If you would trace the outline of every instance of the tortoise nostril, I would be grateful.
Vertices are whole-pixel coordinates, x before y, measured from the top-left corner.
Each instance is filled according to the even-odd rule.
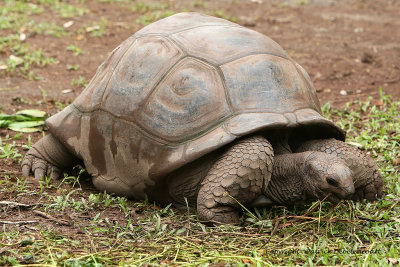
[[[339,184],[335,179],[331,177],[327,177],[326,179],[328,184],[334,187],[338,187],[339,185]]]

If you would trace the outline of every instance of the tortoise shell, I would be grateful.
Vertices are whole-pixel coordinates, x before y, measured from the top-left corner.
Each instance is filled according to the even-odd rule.
[[[222,19],[195,13],[180,13],[156,22],[143,28],[116,48],[99,68],[88,86],[74,102],[62,111],[46,121],[51,132],[68,147],[70,151],[83,160],[87,170],[94,178],[95,186],[109,190],[111,179],[116,183],[111,191],[138,198],[144,198],[146,194],[160,198],[165,185],[164,178],[167,174],[239,138],[262,130],[313,125],[324,126],[332,137],[344,139],[344,132],[330,121],[322,117],[320,104],[308,74],[274,41],[262,34]]]

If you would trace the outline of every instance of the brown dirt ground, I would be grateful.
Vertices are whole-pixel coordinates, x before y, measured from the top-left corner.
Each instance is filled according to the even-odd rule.
[[[194,7],[184,0],[170,0],[174,10],[189,9],[193,11],[206,12],[212,10],[223,10],[225,15],[238,18],[238,23],[270,36],[276,41],[299,63],[307,70],[317,90],[321,103],[331,102],[333,107],[342,107],[344,103],[356,99],[365,100],[370,95],[377,99],[379,87],[396,98],[400,97],[400,2],[393,0],[360,0],[348,1],[310,0],[301,5],[296,1],[286,1],[287,5],[282,5],[282,1],[251,0],[245,1],[226,0],[216,1],[205,1],[206,7]],[[42,68],[38,67],[33,69],[44,79],[37,81],[33,81],[14,75],[0,74],[0,105],[3,111],[9,113],[26,108],[41,108],[52,114],[56,110],[54,100],[66,103],[75,98],[84,88],[77,86],[71,86],[71,80],[81,75],[88,81],[95,72],[96,68],[106,57],[109,52],[121,42],[143,26],[134,23],[138,15],[115,4],[102,3],[88,0],[90,12],[82,17],[75,19],[75,24],[67,30],[71,31],[104,17],[109,21],[106,36],[93,38],[87,33],[78,36],[67,36],[60,38],[49,36],[28,36],[27,41],[32,48],[42,48],[46,55],[57,58],[59,62]],[[34,218],[50,225],[50,221],[30,212],[17,211],[13,213],[0,213],[0,217],[18,220]],[[20,176],[19,165],[9,160],[0,160],[0,175]],[[15,100],[18,96],[32,103],[42,99],[41,88],[47,91],[47,101],[39,106],[32,104],[25,104]],[[70,43],[84,48],[85,54],[75,57],[65,49]],[[68,21],[58,18],[51,18],[46,12],[40,15],[42,19],[54,20],[59,26]],[[60,232],[68,231],[74,235],[82,234],[78,229],[58,225]],[[80,64],[80,69],[76,71],[67,71],[66,64]],[[0,200],[15,201],[11,193],[0,196]],[[0,133],[1,138],[15,133],[2,129]],[[16,142],[20,144],[26,143],[28,134],[24,134],[22,139]],[[123,220],[123,216],[117,213],[108,215],[114,218]],[[20,199],[21,202],[35,203],[36,199]],[[32,134],[33,141],[37,141],[41,134]],[[61,90],[72,89],[71,93],[63,94]],[[64,218],[84,221],[88,218]],[[37,185],[37,181],[31,178],[32,186]],[[94,190],[89,185],[85,190]],[[64,214],[58,218],[63,219]]]

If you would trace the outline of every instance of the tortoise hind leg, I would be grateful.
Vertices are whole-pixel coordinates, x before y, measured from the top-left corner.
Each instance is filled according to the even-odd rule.
[[[232,146],[215,162],[202,182],[200,188],[197,199],[197,208],[200,220],[209,221],[216,221],[222,223],[237,223],[239,220],[239,214],[240,206],[237,202],[244,204],[248,204],[252,202],[260,196],[270,180],[272,171],[273,152],[272,147],[268,141],[262,137],[256,136],[241,140]]]
[[[76,157],[72,155],[62,143],[56,138],[52,134],[48,134],[32,146],[25,156],[22,162],[22,172],[23,176],[28,177],[30,173],[34,174],[35,178],[39,179],[46,175],[49,176],[52,174],[55,179],[61,176],[63,170],[74,165],[77,161]]]

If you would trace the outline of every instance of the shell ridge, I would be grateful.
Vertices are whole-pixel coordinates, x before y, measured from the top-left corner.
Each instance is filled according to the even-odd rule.
[[[215,66],[216,69],[220,76],[222,83],[224,91],[226,102],[229,108],[229,112],[232,114],[234,114],[234,110],[230,94],[226,83],[226,79],[224,74],[220,66]]]
[[[188,28],[178,30],[173,32],[167,33],[153,33],[135,34],[132,36],[136,36],[137,39],[149,36],[156,36],[158,35],[164,37],[168,37],[172,35],[180,33],[186,31],[198,28],[205,27],[225,26],[234,28],[234,27],[238,28],[242,28],[242,26],[236,24],[232,25],[226,24],[219,23],[221,24],[214,23],[216,24],[207,24],[199,25]]]
[[[251,56],[258,55],[262,55],[273,56],[277,57],[290,61],[292,61],[293,60],[289,57],[284,57],[284,56],[271,53],[255,51],[253,52],[251,52],[243,56],[238,56],[229,60],[223,62],[223,63],[216,65],[219,67],[220,67],[228,63],[230,63],[239,59]]]
[[[303,81],[306,85],[308,89],[305,93],[306,93],[309,103],[312,103],[314,108],[320,113],[322,112],[320,108],[320,104],[318,98],[316,99],[318,102],[316,103],[311,94],[310,91],[314,91],[316,95],[316,93],[315,89],[311,82],[305,76],[301,70],[298,66],[302,67],[300,65],[292,60],[292,64],[293,64],[296,70]]]
[[[99,105],[102,105],[104,98],[104,94],[105,96],[107,91],[108,92],[109,85],[110,81],[113,76],[116,69],[120,62],[124,57],[125,55],[128,51],[137,41],[136,37],[135,39],[124,52],[122,56],[118,59],[118,62],[117,62],[112,70],[112,73],[109,78],[106,85],[104,90],[103,91]]]

